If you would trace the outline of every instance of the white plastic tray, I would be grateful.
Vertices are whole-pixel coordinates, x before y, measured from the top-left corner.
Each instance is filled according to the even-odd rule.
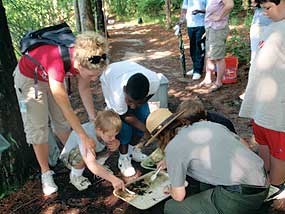
[[[144,183],[148,185],[149,186],[145,189],[145,193],[141,195],[137,194],[136,195],[132,195],[126,192],[120,191],[122,190],[113,191],[113,194],[117,197],[127,202],[133,206],[139,209],[143,210],[147,209],[151,207],[170,196],[169,194],[165,194],[163,190],[165,186],[170,184],[169,178],[168,174],[164,171],[161,171],[153,182],[150,182],[150,177],[156,172],[152,171],[127,184],[126,187],[129,187],[131,183],[132,184],[138,181],[144,180]],[[137,191],[130,189],[131,190],[135,192]]]
[[[162,151],[160,150],[162,149],[157,148],[156,150],[149,155],[146,159],[142,161],[140,165],[144,168],[147,169],[152,170],[156,170],[156,164],[161,161],[164,157],[164,155]]]

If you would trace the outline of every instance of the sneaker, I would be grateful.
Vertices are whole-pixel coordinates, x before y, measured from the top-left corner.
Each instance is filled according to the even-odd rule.
[[[134,147],[133,151],[129,151],[129,155],[131,159],[137,162],[141,162],[147,158],[148,156],[142,153],[141,150],[141,149]]]
[[[192,76],[194,71],[193,69],[191,71],[190,69],[187,73],[186,71],[186,75]]]
[[[193,80],[199,80],[201,78],[201,74],[197,73],[194,73],[192,79]]]
[[[91,182],[88,180],[89,179],[83,176],[77,176],[70,174],[70,183],[72,184],[80,191],[87,189],[90,184],[91,186]]]
[[[269,191],[266,199],[264,200],[265,202],[270,201],[276,199],[284,199],[285,197],[285,186],[283,186],[279,187],[279,188],[272,185],[270,185]]]
[[[119,158],[118,163],[118,167],[123,175],[123,176],[128,177],[132,176],[136,174],[136,172],[134,168],[131,164],[131,160],[127,157],[125,158]]]
[[[49,195],[53,194],[53,193],[57,192],[58,188],[56,184],[54,183],[53,176],[54,172],[51,170],[50,170],[46,172],[41,175],[42,188],[44,195],[48,196]]]

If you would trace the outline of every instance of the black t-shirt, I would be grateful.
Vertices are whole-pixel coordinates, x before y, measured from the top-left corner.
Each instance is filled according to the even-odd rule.
[[[207,112],[207,118],[205,118],[209,121],[213,122],[218,123],[225,126],[231,131],[236,134],[237,134],[234,127],[233,123],[228,119],[224,116],[218,113],[214,112]]]

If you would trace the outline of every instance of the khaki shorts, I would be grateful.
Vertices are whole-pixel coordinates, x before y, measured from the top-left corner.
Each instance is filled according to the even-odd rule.
[[[80,151],[79,146],[77,146],[73,148],[68,152],[61,155],[60,158],[63,162],[66,167],[70,169],[72,168],[70,167],[74,167],[76,166],[83,161],[82,155],[81,155]]]
[[[60,108],[56,103],[51,93],[48,82],[38,81],[38,98],[35,100],[34,79],[26,77],[20,73],[18,66],[17,66],[14,72],[14,80],[15,88],[18,100],[23,122],[26,135],[27,142],[30,144],[37,144],[48,143],[48,133],[49,119],[51,120],[51,124],[53,129],[56,133],[64,133],[70,131],[70,127],[62,112]]]
[[[222,59],[225,57],[226,53],[226,39],[229,32],[229,29],[227,25],[225,28],[219,30],[215,30],[211,28],[207,28],[206,31],[206,53],[208,58],[212,60],[215,60]]]

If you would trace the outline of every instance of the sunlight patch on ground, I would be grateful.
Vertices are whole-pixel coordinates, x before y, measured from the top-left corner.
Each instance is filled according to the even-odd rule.
[[[150,39],[149,42],[154,42],[158,41],[158,39]]]
[[[132,52],[127,51],[122,59],[123,60],[127,60],[136,61],[145,60],[146,58],[145,54],[142,53]]]
[[[172,53],[171,51],[158,51],[156,52],[155,52],[147,57],[150,59],[158,59],[170,56]]]
[[[134,21],[120,23],[116,23],[116,22],[115,20],[115,24],[109,25],[107,25],[107,29],[121,29],[131,27],[135,27],[133,26],[138,25],[136,20],[132,20]]]
[[[129,34],[135,35],[138,34],[145,34],[151,31],[151,29],[143,29],[141,30],[137,30]]]
[[[144,44],[145,43],[138,39],[119,39],[118,42],[125,42],[132,43],[132,46],[143,46]]]
[[[143,53],[140,53],[127,51],[124,56],[123,59],[124,60],[138,61],[141,60],[149,59],[151,60],[164,58],[169,56],[173,53],[170,51],[165,51],[161,52],[159,51],[151,53],[148,53],[147,56]],[[150,50],[149,52],[151,52]]]

